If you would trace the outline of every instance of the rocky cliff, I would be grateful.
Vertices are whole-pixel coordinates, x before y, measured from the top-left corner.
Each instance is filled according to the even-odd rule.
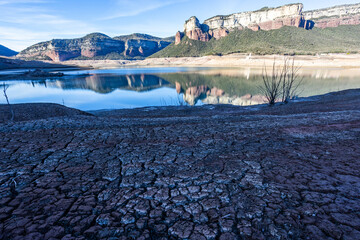
[[[143,34],[135,34],[123,36],[120,36],[112,38],[106,35],[99,33],[93,33],[84,37],[75,39],[56,39],[49,41],[36,44],[20,52],[17,56],[22,59],[63,61],[75,58],[88,59],[126,59],[140,57],[146,57],[151,55],[171,44],[172,40],[170,38],[166,39],[163,39]]]
[[[315,27],[323,28],[330,27],[336,27],[340,25],[355,25],[360,24],[360,4],[346,5],[338,6],[330,8],[311,11],[303,12],[303,3],[286,5],[276,8],[268,8],[266,7],[257,11],[237,13],[225,16],[221,15],[206,19],[202,25],[198,19],[194,16],[185,22],[184,27],[184,32],[178,32],[176,35],[175,44],[179,44],[184,35],[191,39],[207,42],[212,38],[219,39],[228,35],[230,31],[238,30],[242,30],[246,28],[256,31],[261,30],[270,30],[279,29],[285,26],[292,26],[309,30]]]
[[[248,12],[238,13],[226,16],[218,16],[205,20],[204,24],[208,26],[211,35],[216,37],[217,32],[221,31],[223,29],[230,30],[234,29],[238,29],[242,30],[246,27],[255,30],[263,29],[264,30],[277,29],[283,26],[289,26],[304,27],[304,20],[302,14],[303,4],[292,4],[276,8],[264,8],[260,10],[252,12]]]
[[[316,19],[324,17],[331,17],[336,16],[341,17],[360,14],[360,3],[356,4],[353,4],[336,6],[328,8],[321,9],[303,12],[304,17],[308,19]]]
[[[303,16],[307,19],[309,19],[314,22],[314,26],[321,28],[333,27],[337,27],[341,25],[360,25],[360,3],[357,4],[337,6],[329,8],[303,12]]]
[[[0,56],[4,56],[8,57],[13,56],[17,54],[18,53],[2,45],[0,45]]]

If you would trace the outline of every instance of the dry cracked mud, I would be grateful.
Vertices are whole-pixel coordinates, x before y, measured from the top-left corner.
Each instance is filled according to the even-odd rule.
[[[0,239],[218,239],[222,240],[239,239],[360,239],[360,90],[353,90],[314,98],[309,101],[274,107],[242,107],[220,106],[151,108],[97,112],[93,115],[87,115],[75,110],[67,109],[65,114],[45,116],[26,115],[27,111],[20,112],[26,105],[14,106],[20,121],[0,123]],[[62,113],[65,107],[49,104],[39,106],[43,109],[57,109]],[[5,114],[6,106],[0,106],[1,114]]]

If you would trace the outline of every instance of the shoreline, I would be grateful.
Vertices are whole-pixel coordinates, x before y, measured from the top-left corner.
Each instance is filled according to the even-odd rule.
[[[292,56],[276,55],[266,55],[262,56],[258,55],[240,54],[230,54],[232,55],[218,56],[190,57],[174,58],[148,58],[144,60],[137,60],[133,61],[127,60],[71,60],[60,63],[63,64],[73,65],[84,68],[89,67],[97,69],[136,67],[231,67],[229,68],[238,67],[255,67],[272,66],[275,59],[276,65],[282,65],[285,57],[292,59]],[[303,67],[340,68],[360,68],[360,54],[354,54],[350,55],[344,54],[323,54],[315,56],[307,55],[298,55],[294,57],[296,64]]]
[[[187,57],[151,58],[147,58],[143,60],[69,60],[61,62],[45,61],[25,61],[17,59],[12,59],[8,58],[9,61],[14,61],[15,65],[7,66],[0,62],[0,71],[28,69],[42,69],[73,70],[109,69],[120,68],[175,67],[188,67],[231,68],[252,67],[256,68],[271,67],[274,62],[279,66],[283,64],[285,58],[293,59],[294,57],[296,65],[306,68],[360,68],[360,54],[323,54],[314,56],[310,55],[298,55],[294,56],[274,55],[260,55],[238,54],[230,54],[232,55],[216,56],[192,57]]]
[[[110,116],[119,112],[124,112],[132,114],[134,112],[140,112],[144,113],[149,112],[166,112],[167,110],[174,111],[187,109],[193,111],[200,110],[198,111],[217,109],[233,109],[244,114],[252,114],[256,112],[271,113],[271,109],[277,109],[273,113],[279,113],[278,110],[284,110],[293,112],[291,108],[297,109],[312,107],[315,108],[309,112],[315,112],[321,108],[328,109],[333,108],[334,111],[338,111],[347,110],[347,109],[341,109],[333,105],[325,106],[316,106],[320,102],[323,104],[329,103],[335,100],[343,105],[347,100],[354,101],[358,101],[360,107],[360,89],[350,89],[331,92],[324,94],[305,97],[301,97],[286,104],[279,102],[271,106],[266,103],[244,106],[228,104],[206,104],[199,106],[152,106],[132,108],[110,109],[84,110],[66,106],[56,103],[46,103],[41,102],[37,103],[22,103],[10,104],[15,110],[15,116],[16,114],[16,108],[20,109],[19,116],[15,117],[15,123],[18,117],[22,121],[51,118],[56,117],[70,117],[74,115],[91,115],[95,116],[106,115]],[[8,122],[6,119],[10,114],[7,109],[9,104],[0,104],[0,113],[2,113],[2,118],[0,118],[0,124]],[[356,107],[345,104],[349,108],[348,110],[356,108]],[[52,110],[45,110],[48,108]]]

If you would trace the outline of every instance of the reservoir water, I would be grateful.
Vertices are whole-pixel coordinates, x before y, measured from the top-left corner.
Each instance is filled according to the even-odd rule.
[[[11,103],[47,102],[54,103],[85,110],[132,108],[152,106],[185,105],[220,104],[247,105],[262,104],[264,99],[259,89],[262,83],[262,69],[256,68],[123,68],[117,69],[74,71],[66,71],[64,77],[39,80],[4,80],[0,82],[9,86],[7,94]],[[323,94],[347,89],[360,88],[360,69],[322,68],[302,68],[299,73],[303,80],[298,92],[298,97],[305,97]],[[0,104],[5,104],[5,99],[1,94]]]

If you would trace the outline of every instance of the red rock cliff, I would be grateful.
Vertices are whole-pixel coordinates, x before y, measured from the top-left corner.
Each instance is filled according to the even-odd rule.
[[[208,41],[212,38],[219,39],[228,35],[232,31],[236,29],[242,30],[246,28],[256,31],[263,30],[267,31],[270,30],[279,29],[285,26],[292,26],[300,28],[304,28],[309,30],[315,27],[323,28],[332,27],[336,27],[342,25],[356,25],[360,24],[360,4],[338,6],[331,8],[317,10],[313,11],[303,12],[303,4],[291,4],[276,8],[264,8],[260,10],[252,12],[245,12],[233,14],[225,16],[216,16],[206,20],[202,25],[196,17],[192,17],[184,23],[184,33],[189,39],[204,41]],[[178,32],[176,38],[176,44],[179,44],[183,36],[182,33]]]

